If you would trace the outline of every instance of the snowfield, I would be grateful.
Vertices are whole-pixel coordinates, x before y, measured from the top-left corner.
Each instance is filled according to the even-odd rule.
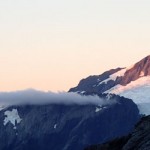
[[[150,76],[144,76],[146,77],[142,77],[135,81],[133,81],[125,86],[119,85],[114,86],[114,87],[109,90],[103,93],[109,93],[118,95],[123,96],[127,98],[131,99],[137,104],[141,114],[144,114],[149,115],[150,113]]]
[[[17,109],[12,109],[12,111],[5,111],[4,114],[6,116],[4,120],[4,126],[8,125],[6,124],[10,122],[14,127],[12,128],[15,129],[16,129],[16,124],[19,124],[21,121],[22,120],[19,116]]]

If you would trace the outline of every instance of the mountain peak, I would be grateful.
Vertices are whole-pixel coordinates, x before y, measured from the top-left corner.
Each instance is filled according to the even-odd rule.
[[[149,55],[144,58],[142,59],[150,59],[150,55]]]
[[[147,76],[150,75],[150,55],[148,55],[148,56],[144,58],[135,64],[134,67],[129,70],[128,70],[127,74],[129,74],[133,75],[136,79],[143,76]]]
[[[148,56],[144,58],[138,62],[129,69],[127,69],[123,76],[119,78],[117,78],[117,84],[124,85],[124,86],[130,83],[131,82],[136,80],[142,77],[149,76],[150,76],[150,55],[148,55]]]
[[[142,61],[144,66],[147,65],[149,65],[146,67],[150,68],[150,55],[146,56],[148,57],[143,58],[140,62],[142,63]]]
[[[144,65],[148,63],[150,63],[150,55],[147,56],[138,62],[137,65],[139,63],[143,63]]]

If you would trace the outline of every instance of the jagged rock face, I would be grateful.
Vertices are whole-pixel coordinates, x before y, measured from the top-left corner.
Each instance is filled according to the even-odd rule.
[[[102,107],[93,105],[53,105],[55,104],[38,106],[33,105],[23,106],[13,106],[1,111],[0,112],[0,150],[81,150],[85,147],[90,144],[102,143],[110,140],[116,137],[120,136],[125,135],[130,132],[133,128],[135,124],[139,119],[139,113],[136,105],[130,100],[122,97],[116,96],[111,97],[116,99],[116,103]]]
[[[87,150],[149,150],[150,148],[150,116],[148,116],[141,119],[141,120],[136,126],[133,132],[127,136],[125,137],[119,138],[109,142],[105,143],[101,145],[94,145],[84,149]]]
[[[148,56],[146,57],[137,63],[132,67],[128,70],[126,71],[123,77],[120,77],[116,80],[117,84],[124,85],[126,85],[132,81],[134,81],[143,76],[147,76],[150,75],[150,56]]]
[[[97,86],[98,82],[100,82],[106,80],[108,77],[109,79],[109,76],[121,70],[123,68],[116,68],[118,69],[114,69],[107,71],[100,75],[90,76],[85,79],[82,79],[78,85],[79,86],[70,89],[69,92],[80,92],[84,91],[89,92],[99,93],[99,94],[104,92],[109,89],[115,85],[114,81],[110,82],[108,83],[110,84],[105,85],[107,84],[104,84]]]
[[[139,150],[149,150],[150,148],[150,116],[148,116],[143,118],[142,118],[140,122],[136,125],[135,129],[130,136],[128,142],[123,146],[123,150],[132,150],[130,149],[136,150],[134,149]]]

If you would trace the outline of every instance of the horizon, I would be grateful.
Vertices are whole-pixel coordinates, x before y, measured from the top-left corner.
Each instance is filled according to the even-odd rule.
[[[105,71],[119,67],[127,67],[139,61],[150,54],[150,44],[149,40],[150,30],[150,18],[148,14],[150,14],[150,2],[145,1],[125,0],[120,1],[118,0],[97,0],[93,2],[92,0],[85,1],[83,0],[72,2],[68,0],[64,0],[50,1],[46,0],[42,1],[38,0],[22,1],[17,0],[13,1],[0,1],[0,4],[0,56],[0,66],[1,70],[0,87],[0,91],[17,91],[31,88],[46,91],[67,91],[78,84],[80,80],[91,75],[99,75]]]
[[[61,93],[65,93],[66,92],[66,94],[69,90],[69,89],[74,88],[72,87],[70,87],[68,90],[64,91],[66,90],[55,90],[57,91],[47,90],[46,88],[46,90],[38,88],[31,87],[27,87],[27,88],[18,89],[10,90],[4,90],[0,91],[0,93],[6,93],[17,92],[32,91],[42,92],[49,93],[49,92],[52,93],[50,92],[57,94]],[[92,74],[95,75],[100,75],[106,71],[112,70],[110,69],[124,68],[130,68],[132,65],[129,66],[123,67],[119,67],[119,66],[116,68],[111,68],[107,70],[105,70],[105,71],[100,73],[101,74]],[[79,80],[78,82],[74,87],[76,86],[77,86],[78,83],[83,79],[87,78],[88,77],[92,75],[88,75],[84,78],[84,77],[80,79]],[[148,56],[141,58],[143,59],[138,60],[138,62],[145,58],[149,56],[150,56],[150,55],[146,55]],[[137,62],[133,63],[136,64]]]

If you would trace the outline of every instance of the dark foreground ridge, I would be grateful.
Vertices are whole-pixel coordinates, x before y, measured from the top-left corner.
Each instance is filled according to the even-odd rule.
[[[130,134],[127,136],[120,138],[114,140],[103,144],[101,145],[96,145],[90,146],[84,149],[87,150],[150,150],[150,116],[146,116],[148,117],[143,117],[140,121],[135,127],[134,131]]]
[[[65,105],[59,104],[43,105],[17,106],[13,106],[1,111],[0,112],[0,150],[82,150],[88,145],[96,144],[97,143],[101,143],[112,140],[115,137],[119,137],[127,134],[133,130],[134,126],[139,119],[139,112],[136,105],[130,100],[122,97],[116,96],[112,96],[112,98],[115,98],[117,103],[110,105],[101,106],[89,105]]]

